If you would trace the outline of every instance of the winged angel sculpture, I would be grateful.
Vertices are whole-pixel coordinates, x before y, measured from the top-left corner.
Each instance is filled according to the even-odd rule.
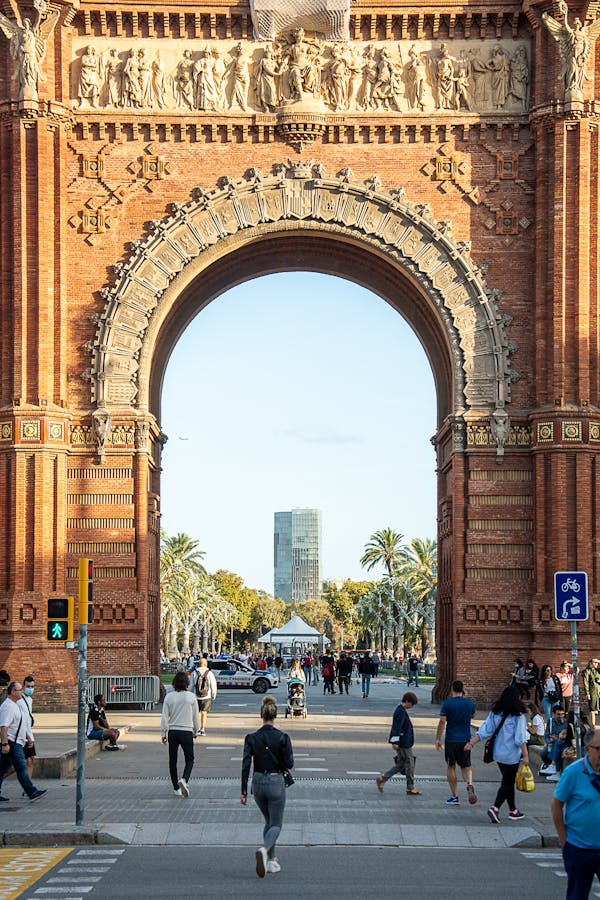
[[[542,18],[555,41],[559,44],[559,52],[562,65],[559,80],[563,81],[565,93],[565,99],[583,99],[583,84],[586,77],[585,72],[585,67],[592,50],[593,44],[600,33],[600,18],[587,26],[583,26],[580,18],[575,18],[572,28],[568,21],[568,6],[564,0],[559,0],[558,7],[560,18],[557,20],[548,13],[543,13]]]
[[[10,20],[0,12],[0,28],[10,43],[10,52],[15,64],[14,77],[18,80],[19,86],[18,100],[29,99],[34,100],[38,99],[38,82],[46,80],[41,67],[46,54],[47,42],[58,20],[59,11],[54,9],[48,10],[46,0],[34,0],[35,17],[33,22],[27,17],[22,22],[17,9],[17,21]]]

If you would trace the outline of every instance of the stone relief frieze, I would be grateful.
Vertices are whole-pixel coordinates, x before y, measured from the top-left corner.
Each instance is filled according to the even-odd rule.
[[[299,108],[323,113],[398,114],[440,114],[525,113],[529,106],[530,76],[530,44],[515,40],[392,41],[340,43],[309,36],[300,28],[267,43],[220,41],[209,43],[196,42],[182,49],[181,41],[169,39],[96,39],[92,45],[80,38],[74,39],[71,85],[73,107],[82,111],[109,110],[181,113],[247,112],[274,114]]]
[[[455,411],[458,416],[472,409],[490,414],[503,411],[510,398],[510,384],[519,377],[511,370],[510,355],[517,347],[508,340],[505,332],[511,317],[498,311],[499,292],[487,288],[484,268],[471,261],[469,243],[454,241],[450,222],[437,222],[427,204],[412,204],[406,199],[404,188],[384,191],[377,175],[359,183],[348,168],[331,177],[313,160],[281,163],[267,176],[253,168],[241,182],[225,177],[215,191],[194,190],[193,200],[184,205],[175,204],[169,218],[153,224],[153,234],[134,243],[131,258],[115,267],[116,283],[103,289],[104,308],[99,317],[95,339],[89,343],[93,363],[83,376],[92,383],[92,400],[104,411],[123,406],[144,408],[147,403],[148,364],[152,354],[152,338],[177,291],[177,277],[189,265],[202,268],[202,253],[224,240],[233,251],[239,233],[246,243],[248,228],[261,233],[296,222],[298,227],[319,223],[319,228],[359,241],[385,253],[418,282],[429,301],[435,305],[448,336],[454,370]]]

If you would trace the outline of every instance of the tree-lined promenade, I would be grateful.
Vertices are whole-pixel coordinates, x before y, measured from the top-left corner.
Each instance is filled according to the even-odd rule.
[[[199,542],[186,534],[161,535],[161,649],[170,660],[201,651],[217,652],[252,646],[266,631],[284,625],[292,611],[300,615],[311,626],[326,634],[335,646],[376,647],[390,654],[403,657],[409,649],[434,656],[434,631],[437,590],[437,550],[435,540],[418,538],[403,544],[404,536],[390,527],[371,534],[360,561],[367,573],[381,565],[386,573],[378,580],[326,582],[321,598],[296,604],[293,610],[282,600],[263,591],[246,586],[241,576],[222,568],[210,574],[205,568]]]

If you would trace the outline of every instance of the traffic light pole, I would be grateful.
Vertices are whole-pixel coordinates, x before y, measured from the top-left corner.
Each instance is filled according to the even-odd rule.
[[[83,825],[84,811],[85,775],[86,731],[87,697],[87,635],[88,625],[80,622],[79,627],[78,652],[78,716],[77,739],[76,805],[76,825]]]

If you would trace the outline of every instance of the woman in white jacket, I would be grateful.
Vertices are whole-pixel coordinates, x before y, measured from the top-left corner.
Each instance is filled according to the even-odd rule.
[[[172,685],[173,692],[167,694],[163,703],[161,723],[161,733],[162,743],[169,743],[169,771],[175,794],[184,797],[189,797],[189,788],[188,784],[194,762],[193,739],[198,735],[198,706],[195,696],[188,691],[188,675],[184,672],[178,672],[174,677]],[[178,778],[177,764],[178,750],[181,745],[183,751],[185,763],[182,777]]]

